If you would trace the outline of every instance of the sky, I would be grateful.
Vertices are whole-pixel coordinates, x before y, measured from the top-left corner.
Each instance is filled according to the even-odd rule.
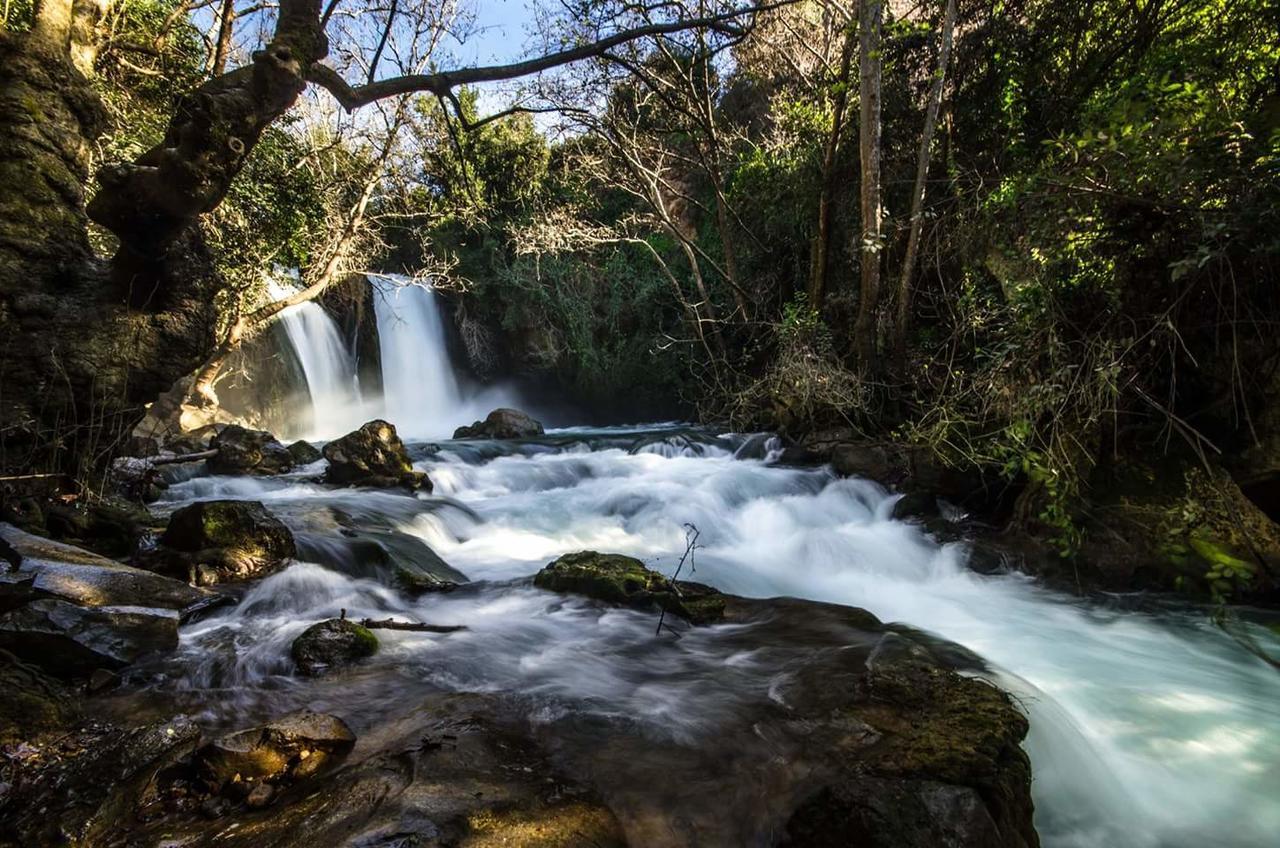
[[[476,16],[476,33],[463,44],[455,48],[459,61],[469,64],[501,64],[525,57],[526,52],[527,31],[531,26],[534,17],[529,5],[535,0],[475,0],[473,6]]]

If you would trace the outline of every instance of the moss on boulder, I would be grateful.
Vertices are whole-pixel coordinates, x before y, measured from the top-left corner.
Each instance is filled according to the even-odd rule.
[[[371,656],[377,652],[380,643],[371,630],[347,619],[331,619],[311,625],[293,641],[291,649],[291,656],[301,674],[308,676],[319,676],[330,670],[353,664],[360,659]]]
[[[660,609],[696,624],[714,623],[724,617],[725,597],[706,585],[683,581],[672,581],[647,567],[639,560],[629,556],[583,551],[562,556],[542,569],[534,578],[535,586],[552,591],[579,594],[609,603],[640,609]]]
[[[144,558],[159,570],[179,573],[198,585],[255,578],[276,570],[297,553],[292,532],[258,501],[213,500],[194,503],[173,513],[155,552]]]

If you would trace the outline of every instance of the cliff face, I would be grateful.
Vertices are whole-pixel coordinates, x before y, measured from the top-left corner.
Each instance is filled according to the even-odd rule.
[[[212,344],[215,318],[212,300],[221,284],[198,237],[188,235],[166,255],[156,293],[132,291],[133,280],[114,278],[90,248],[84,205],[91,143],[102,126],[101,106],[87,81],[64,59],[46,52],[37,41],[0,37],[0,423],[0,468],[82,470],[131,429],[147,403],[200,361]]]

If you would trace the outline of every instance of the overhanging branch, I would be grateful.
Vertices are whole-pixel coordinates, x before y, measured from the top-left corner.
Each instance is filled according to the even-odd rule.
[[[743,35],[748,29],[735,23],[739,18],[749,14],[786,5],[794,0],[785,0],[774,4],[746,7],[717,15],[647,25],[628,29],[580,46],[509,64],[466,68],[428,74],[413,74],[390,78],[355,87],[351,86],[334,69],[316,62],[308,71],[307,80],[328,90],[348,112],[385,98],[418,92],[428,92],[442,97],[458,86],[489,82],[505,81],[535,74],[580,60],[600,56],[612,48],[637,39],[698,28],[709,28],[732,35]]]

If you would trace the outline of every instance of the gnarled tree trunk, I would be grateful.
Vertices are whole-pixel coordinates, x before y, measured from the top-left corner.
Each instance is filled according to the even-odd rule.
[[[182,297],[169,302],[163,315],[131,313],[106,283],[106,266],[94,257],[88,240],[83,188],[88,178],[90,145],[104,124],[102,109],[90,85],[73,60],[93,52],[77,42],[73,3],[46,2],[35,30],[24,36],[0,35],[0,468],[81,471],[96,461],[133,425],[143,404],[197,362],[213,339],[212,295],[218,285],[197,245],[188,243],[175,252],[171,274],[186,281]]]

